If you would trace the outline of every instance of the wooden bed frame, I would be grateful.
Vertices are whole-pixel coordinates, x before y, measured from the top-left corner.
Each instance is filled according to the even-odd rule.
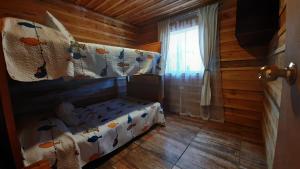
[[[13,108],[12,101],[9,84],[10,82],[8,74],[6,69],[6,65],[2,48],[2,36],[0,36],[0,94],[2,109],[2,113],[4,124],[6,127],[6,135],[8,136],[8,140],[13,160],[15,164],[15,168],[20,169],[24,168],[23,163],[20,144],[17,135],[16,126]],[[130,96],[142,99],[146,99],[152,101],[157,101],[161,103],[163,102],[163,79],[161,76],[153,75],[142,75],[140,76],[133,76],[130,78],[126,77],[127,95]],[[160,43],[159,42],[138,46],[135,48],[156,52],[160,52]],[[100,100],[103,101],[111,98],[118,95],[118,87],[114,87],[111,92],[105,95],[97,96],[99,102],[99,97],[101,97]],[[4,19],[0,19],[0,31],[2,32]],[[79,101],[76,105],[81,105],[88,104]],[[118,77],[114,81],[114,85],[117,86]],[[90,102],[90,100],[86,100],[86,102]],[[33,167],[37,167],[34,164]]]
[[[154,75],[148,74],[150,75],[142,75],[127,77],[127,96],[128,96],[145,100],[147,100],[155,102],[159,102],[159,103],[163,104],[163,77],[161,76]]]
[[[0,87],[1,101],[2,105],[4,122],[6,126],[7,133],[11,151],[13,158],[15,162],[15,166],[17,169],[21,169],[23,167],[20,144],[17,137],[14,116],[11,102],[11,98],[8,85],[8,79],[5,61],[4,58],[2,42],[2,34],[0,37],[0,49],[1,47],[0,54]],[[4,21],[5,20],[1,19],[0,18],[0,29],[2,33]]]

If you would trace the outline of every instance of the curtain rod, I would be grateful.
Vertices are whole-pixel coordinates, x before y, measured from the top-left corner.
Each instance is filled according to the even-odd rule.
[[[164,18],[161,19],[160,21],[161,21],[168,18],[172,21],[176,19],[184,17],[188,17],[188,15],[192,15],[196,13],[197,13],[197,11],[203,7],[219,2],[219,5],[222,5],[223,4],[223,0],[213,0],[205,4],[203,4],[201,5],[196,8],[192,9],[192,11],[188,11],[187,13],[187,11],[180,13],[176,15],[171,16]]]
[[[171,17],[170,16],[170,21],[179,20],[177,19],[182,19],[186,18],[190,16],[197,15],[197,14],[199,10],[200,9],[195,9],[197,10],[190,11],[190,12],[175,16]]]

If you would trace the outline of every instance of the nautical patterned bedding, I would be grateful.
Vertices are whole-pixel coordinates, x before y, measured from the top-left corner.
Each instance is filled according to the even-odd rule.
[[[5,18],[4,23],[4,27],[2,31],[2,41],[7,70],[12,79],[20,81],[31,81],[50,80],[57,79],[62,77],[79,79],[84,78],[97,78],[112,77],[136,75],[148,73],[155,74],[161,74],[160,61],[160,54],[158,53],[127,48],[96,44],[70,41],[68,37],[56,30],[43,25],[22,19],[12,18]]]
[[[71,168],[73,169],[82,167],[87,163],[107,154],[111,152],[130,141],[132,139],[148,130],[152,126],[155,124],[164,124],[165,121],[163,112],[159,103],[155,103],[127,98],[125,99],[117,99],[76,109],[76,115],[81,121],[80,125],[71,127],[67,127],[61,120],[53,118],[51,119],[42,119],[37,126],[24,130],[20,136],[21,143],[23,150],[24,162],[26,166],[37,161],[45,158],[50,160],[54,168],[65,169]]]

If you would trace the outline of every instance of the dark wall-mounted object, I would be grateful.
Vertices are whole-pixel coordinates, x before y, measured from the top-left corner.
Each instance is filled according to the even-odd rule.
[[[274,35],[277,31],[279,26],[279,0],[237,0],[237,7],[236,36],[239,42],[242,47],[246,47],[259,46],[268,44]]]

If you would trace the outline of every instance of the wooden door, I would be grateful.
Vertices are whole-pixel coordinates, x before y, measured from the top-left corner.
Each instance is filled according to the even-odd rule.
[[[273,169],[300,169],[300,76],[300,35],[300,0],[287,0],[287,19],[286,23],[287,29],[286,50],[287,56],[285,60],[287,66],[290,62],[294,62],[298,67],[298,75],[296,83],[293,85],[289,85],[285,80],[283,83],[282,95],[282,99],[280,108],[281,112],[279,119],[278,133],[275,154],[274,164]]]

